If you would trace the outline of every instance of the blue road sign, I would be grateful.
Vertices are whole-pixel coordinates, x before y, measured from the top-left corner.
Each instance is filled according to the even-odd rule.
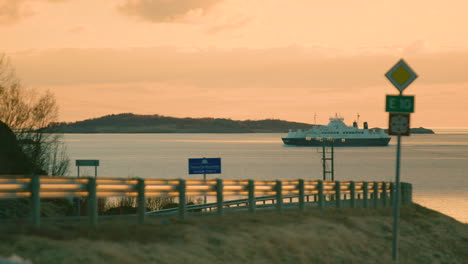
[[[189,161],[189,174],[221,174],[221,158],[190,158]]]

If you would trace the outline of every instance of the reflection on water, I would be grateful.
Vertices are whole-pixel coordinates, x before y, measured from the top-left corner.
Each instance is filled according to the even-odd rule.
[[[438,211],[442,212],[456,219],[461,222],[468,223],[468,196],[465,191],[465,194],[460,194],[456,195],[450,193],[442,194],[421,194],[414,198],[415,202],[432,209]]]
[[[98,170],[99,177],[185,178],[190,179],[199,179],[201,175],[188,175],[188,158],[211,157],[222,157],[223,175],[208,175],[208,178],[273,180],[278,179],[322,179],[321,148],[307,147],[285,147],[280,138],[286,134],[66,134],[65,139],[71,159],[99,159],[101,165]],[[414,199],[426,206],[443,212],[464,221],[468,218],[468,213],[460,208],[468,208],[468,134],[446,134],[426,135],[418,134],[403,138],[401,177],[402,181],[414,183]],[[342,180],[393,181],[395,176],[395,145],[384,147],[335,148],[335,179]],[[81,168],[80,175],[93,175],[95,171],[91,168]],[[455,201],[448,196],[454,193],[463,198]],[[76,174],[76,168],[72,166],[70,174]],[[397,141],[392,138],[392,144]],[[443,200],[446,202],[436,203]]]
[[[190,143],[188,142],[197,143],[246,143],[251,143],[253,144],[258,143],[276,143],[279,141],[275,140],[232,140],[224,139],[226,140],[216,139],[163,139],[165,140],[160,140],[160,142],[183,142]]]
[[[449,128],[445,127],[447,128],[437,128],[431,129],[437,134],[468,134],[468,128]]]

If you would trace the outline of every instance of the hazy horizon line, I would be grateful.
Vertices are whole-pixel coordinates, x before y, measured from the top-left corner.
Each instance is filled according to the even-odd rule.
[[[267,117],[258,119],[239,119],[228,117],[217,117],[211,116],[199,117],[183,116],[185,117],[174,116],[159,114],[140,114],[129,112],[122,112],[120,113],[113,113],[95,117],[91,117],[79,120],[71,121],[58,121],[61,123],[73,123],[102,118],[103,117],[115,115],[130,114],[137,116],[156,116],[172,118],[176,118],[183,119],[187,118],[196,119],[203,119],[207,118],[212,119],[228,119],[234,121],[251,121],[274,120],[278,120],[282,121],[300,123],[313,125],[315,124],[311,122],[297,121],[284,119],[271,117]],[[460,126],[461,127],[451,126],[445,127],[441,126],[429,127],[425,126],[424,128],[428,128],[434,130],[458,130],[456,129],[463,130],[467,130],[468,132],[468,127]],[[411,128],[417,128],[422,126],[416,126]],[[360,123],[367,122],[365,121],[360,121]],[[443,131],[438,131],[441,132]]]

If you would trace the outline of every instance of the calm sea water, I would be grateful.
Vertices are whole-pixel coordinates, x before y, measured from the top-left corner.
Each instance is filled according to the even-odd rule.
[[[100,159],[100,165],[98,172],[98,177],[187,178],[201,178],[201,175],[188,175],[188,158],[215,157],[222,157],[222,175],[208,175],[209,178],[240,179],[322,179],[322,170],[320,148],[306,147],[289,147],[282,144],[281,137],[286,134],[65,134],[64,138],[72,164],[70,175],[76,175],[75,159]],[[402,156],[401,181],[413,183],[414,192],[413,197],[416,202],[451,216],[462,222],[468,222],[468,129],[448,130],[441,130],[435,135],[414,135],[402,138]],[[335,148],[335,180],[394,181],[395,176],[396,138],[392,138],[389,147],[369,147]],[[81,175],[94,175],[94,168],[81,168]]]

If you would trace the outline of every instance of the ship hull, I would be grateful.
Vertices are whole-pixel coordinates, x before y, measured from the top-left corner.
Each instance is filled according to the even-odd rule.
[[[386,146],[389,144],[390,138],[348,138],[344,141],[341,139],[334,139],[333,145],[339,147],[346,147],[351,146],[349,147],[370,146]],[[315,139],[308,140],[305,138],[282,138],[283,142],[287,145],[298,146],[323,146],[323,141]],[[326,145],[330,145],[331,141],[326,141]]]

